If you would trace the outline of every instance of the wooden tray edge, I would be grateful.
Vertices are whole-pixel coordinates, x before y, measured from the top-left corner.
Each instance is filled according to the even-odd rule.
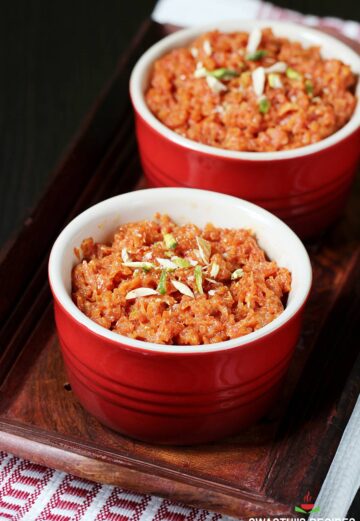
[[[154,467],[150,464],[146,467],[142,461],[141,466],[136,467],[124,458],[122,462],[113,463],[84,455],[75,450],[63,449],[60,443],[55,445],[54,440],[42,440],[31,431],[21,426],[16,427],[0,420],[0,445],[2,450],[41,465],[52,467],[64,472],[73,474],[80,478],[115,486],[128,488],[136,492],[154,495],[173,500],[175,495],[178,501],[197,508],[210,509],[228,515],[247,517],[260,516],[288,516],[292,514],[287,505],[269,500],[264,496],[243,492],[234,495],[234,490],[225,485],[217,484],[194,476],[189,479],[188,475],[182,477],[181,473],[167,469],[160,469],[165,472],[154,474]],[[149,487],[149,474],[155,478],[151,480],[151,486]],[[41,437],[45,438],[47,433],[43,432]],[[14,430],[20,431],[15,435]]]

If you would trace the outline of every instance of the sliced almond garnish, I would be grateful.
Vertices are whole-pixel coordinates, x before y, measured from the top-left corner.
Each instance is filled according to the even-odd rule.
[[[210,263],[209,262],[210,257],[211,253],[211,244],[206,240],[201,237],[196,237],[197,245],[198,245],[199,253],[201,260],[206,264]]]
[[[275,63],[269,67],[265,68],[265,72],[266,74],[271,73],[285,73],[287,69],[287,65],[285,62],[281,62],[281,61]]]
[[[167,269],[169,269],[173,270],[178,268],[177,264],[168,259],[160,258],[156,258],[156,259],[161,266]]]
[[[130,257],[126,248],[124,247],[123,249],[122,247],[121,256],[124,263],[130,261]]]
[[[262,96],[264,92],[265,80],[265,69],[262,67],[258,67],[252,71],[252,77],[253,89],[257,97],[261,97]]]
[[[207,71],[205,67],[203,66],[202,62],[198,62],[196,65],[196,69],[194,73],[194,77],[197,78],[202,78],[207,76]]]
[[[203,43],[203,48],[206,55],[211,56],[212,52],[211,42],[210,44],[209,40],[205,40]]]
[[[172,285],[181,293],[184,295],[194,298],[194,294],[190,288],[188,286],[181,282],[176,280],[171,280]]]
[[[140,287],[135,289],[128,292],[126,296],[126,300],[137,299],[135,298],[145,297],[153,295],[157,295],[159,294],[156,290],[149,288],[144,287]]]
[[[210,277],[214,278],[218,275],[220,268],[220,266],[216,263],[214,262],[211,266]]]
[[[219,93],[227,90],[227,88],[224,84],[214,77],[212,76],[206,76],[206,80],[209,87],[214,93]]]
[[[262,31],[258,28],[254,28],[249,35],[249,37],[246,50],[247,50],[247,53],[254,53],[257,49],[261,41],[262,37]]]

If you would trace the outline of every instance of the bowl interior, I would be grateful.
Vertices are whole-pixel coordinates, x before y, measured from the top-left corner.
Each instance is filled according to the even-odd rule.
[[[182,30],[166,37],[148,49],[142,56],[134,67],[130,82],[130,90],[133,103],[136,109],[146,122],[166,137],[188,148],[219,156],[251,160],[270,159],[278,159],[304,155],[324,148],[345,137],[358,128],[360,121],[360,103],[357,103],[353,116],[347,124],[335,133],[319,142],[292,150],[271,152],[241,152],[215,148],[195,142],[180,135],[169,129],[154,116],[147,106],[144,97],[149,81],[149,76],[155,61],[173,48],[186,46],[198,36],[210,30],[218,29],[224,32],[241,31],[249,32],[255,27],[271,27],[276,36],[285,37],[292,41],[299,41],[304,47],[315,46],[320,46],[322,57],[338,59],[351,66],[354,73],[360,75],[360,56],[348,46],[335,38],[317,30],[298,24],[268,20],[233,20],[225,22]],[[360,81],[357,82],[356,95],[360,98]]]
[[[166,351],[181,350],[182,352],[192,350],[191,346],[161,346],[124,337],[101,327],[84,315],[75,305],[71,299],[71,270],[79,261],[74,252],[84,238],[91,237],[96,241],[105,241],[110,240],[117,226],[128,222],[152,218],[156,212],[167,214],[179,224],[191,222],[201,227],[210,222],[219,227],[238,228],[250,228],[256,233],[259,243],[271,259],[275,260],[279,266],[287,267],[292,274],[292,288],[285,311],[275,320],[263,328],[244,337],[206,346],[195,347],[195,351],[228,348],[247,343],[275,329],[291,317],[301,306],[306,299],[311,283],[311,270],[310,263],[306,250],[296,235],[281,221],[268,212],[250,203],[230,196],[199,190],[175,188],[161,188],[138,191],[114,197],[96,205],[81,214],[64,229],[55,243],[51,253],[49,265],[49,277],[53,292],[64,308],[79,322],[100,335],[131,346]]]

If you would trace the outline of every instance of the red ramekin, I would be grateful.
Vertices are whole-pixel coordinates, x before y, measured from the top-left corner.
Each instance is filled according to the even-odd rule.
[[[336,133],[317,143],[293,150],[260,153],[232,151],[213,147],[190,140],[167,128],[152,114],[145,102],[144,93],[148,85],[149,74],[155,61],[171,49],[187,45],[202,33],[214,29],[214,25],[181,30],[163,39],[144,53],[135,66],[130,80],[130,91],[136,117],[136,126],[139,149],[144,171],[151,186],[191,187],[217,191],[243,198],[271,211],[286,222],[303,238],[316,235],[336,220],[343,211],[360,158],[360,102],[350,121]],[[322,32],[289,22],[240,20],[220,23],[215,27],[222,31],[250,31],[255,27],[271,27],[276,35],[299,41],[306,46],[312,45],[320,46],[324,58],[337,58],[350,65],[355,73],[360,74],[360,56],[349,47],[336,39]],[[360,95],[360,83],[356,93]]]
[[[161,188],[144,190],[121,195],[95,205],[74,219],[62,232],[54,244],[49,261],[49,279],[54,298],[56,323],[62,351],[71,386],[83,406],[104,424],[128,436],[154,443],[167,444],[184,444],[201,443],[236,434],[239,430],[260,418],[276,399],[283,378],[289,365],[299,334],[303,309],[311,284],[311,266],[306,250],[295,234],[280,220],[266,211],[252,204],[230,196],[199,190],[175,188]],[[178,223],[192,222],[202,227],[208,222],[221,227],[243,227],[253,229],[269,257],[292,272],[292,288],[284,312],[268,325],[246,336],[215,344],[196,346],[167,346],[131,339],[108,330],[95,323],[82,313],[71,299],[71,270],[79,261],[74,252],[84,238],[92,236],[95,241],[109,240],[119,224],[144,219],[151,219],[156,212],[168,214]]]

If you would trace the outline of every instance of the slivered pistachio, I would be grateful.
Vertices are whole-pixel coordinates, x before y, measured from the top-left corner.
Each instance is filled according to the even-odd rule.
[[[241,278],[244,274],[243,270],[240,268],[238,269],[236,269],[231,275],[231,280],[235,280]]]
[[[308,95],[312,96],[314,91],[314,87],[312,82],[310,80],[306,80],[305,83],[305,89]]]
[[[267,55],[267,52],[268,51],[259,49],[252,53],[248,53],[246,56],[246,60],[251,61],[259,61],[259,60]]]
[[[270,107],[270,103],[268,99],[265,97],[264,97],[260,99],[259,104],[259,112],[263,114],[265,114],[269,111]]]
[[[294,69],[290,67],[289,66],[286,70],[286,76],[290,79],[296,80],[300,80],[302,77],[301,73],[300,73]]]
[[[179,267],[182,268],[187,268],[191,267],[191,264],[187,259],[175,256],[171,258],[171,261]]]
[[[169,233],[165,234],[164,235],[164,241],[166,248],[171,249],[175,249],[177,245],[177,243],[173,235]]]
[[[200,294],[203,294],[202,277],[202,271],[200,266],[196,266],[194,271],[195,277],[195,281],[197,289]]]
[[[140,268],[144,270],[144,271],[148,271],[154,268],[155,267],[153,263],[149,262],[135,261],[126,261],[128,262],[123,262],[123,266],[124,265],[131,268]]]
[[[161,273],[159,281],[157,288],[158,293],[159,293],[162,295],[166,294],[166,285],[167,271],[165,268]]]
[[[239,72],[235,70],[226,68],[219,68],[211,71],[207,71],[207,75],[215,77],[216,79],[223,80],[229,80],[235,77],[239,76]]]
[[[279,74],[274,73],[270,73],[268,76],[268,80],[270,87],[275,88],[281,88],[282,86],[282,82],[280,78]]]

